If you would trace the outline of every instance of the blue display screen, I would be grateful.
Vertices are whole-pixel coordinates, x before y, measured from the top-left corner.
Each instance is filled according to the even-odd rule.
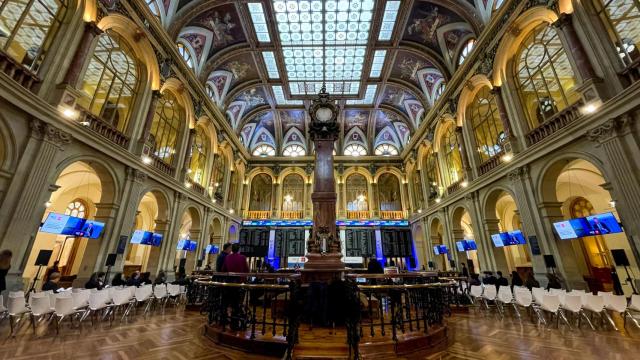
[[[188,250],[189,246],[189,240],[184,239],[180,239],[177,244],[176,250]]]
[[[465,251],[465,246],[464,241],[457,241],[456,244],[457,250],[461,252]]]
[[[104,223],[99,222],[57,213],[49,213],[46,219],[39,230],[42,232],[81,237],[85,237],[93,239],[100,237],[105,225]]]
[[[477,245],[475,241],[473,240],[464,240],[456,242],[456,246],[458,251],[462,252],[464,251],[477,250]]]
[[[446,254],[448,253],[448,249],[446,245],[438,245],[434,246],[434,254],[437,255]]]
[[[189,241],[188,248],[189,249],[184,249],[191,252],[196,251],[197,247],[197,242],[195,241]]]
[[[513,230],[515,231],[510,231],[506,234],[508,234],[508,242],[504,244],[506,245],[522,245],[526,244],[526,241],[523,234],[520,230]]]
[[[87,220],[82,227],[79,236],[88,238],[95,239],[101,236],[103,230],[105,225],[104,223],[91,220]]]
[[[216,245],[211,245],[211,244],[206,246],[206,250],[205,250],[207,254],[217,254],[219,251],[219,247]]]
[[[496,234],[492,234],[491,237],[495,247],[502,247],[506,245],[505,242],[508,242],[508,234],[506,233],[500,233]]]
[[[151,241],[151,239],[153,235],[153,233],[142,230],[135,230],[130,240],[131,245],[132,244],[143,244],[148,245]]]
[[[560,239],[572,239],[589,236],[604,235],[624,232],[614,215],[610,212],[586,217],[572,219],[554,223],[554,227]]]
[[[160,247],[162,242],[163,236],[162,234],[154,233],[153,233],[151,246]]]
[[[408,220],[339,220],[335,222],[337,226],[355,227],[374,226],[380,226],[384,227],[387,226],[393,227],[402,226],[408,226],[409,224]],[[252,226],[261,227],[268,226],[289,227],[287,226],[297,227],[312,226],[314,221],[308,220],[243,220],[243,226]]]

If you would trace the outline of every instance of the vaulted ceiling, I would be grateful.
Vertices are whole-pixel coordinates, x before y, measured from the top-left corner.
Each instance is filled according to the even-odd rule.
[[[343,154],[349,145],[360,145],[372,156],[379,145],[388,144],[400,151],[420,124],[423,116],[434,103],[488,21],[502,0],[336,0],[296,0],[290,1],[268,0],[227,1],[215,0],[146,0],[151,9],[178,47],[185,60],[205,86],[211,99],[227,116],[227,120],[251,154],[272,156],[255,149],[273,147],[276,156],[282,156],[286,149],[295,145],[294,155],[310,154],[313,150],[307,135],[309,117],[305,109],[324,82],[341,107],[342,136],[336,146],[336,154]]]

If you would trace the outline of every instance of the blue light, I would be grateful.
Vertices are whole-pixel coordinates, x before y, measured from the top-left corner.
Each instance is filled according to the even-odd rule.
[[[339,220],[335,222],[337,226],[354,227],[404,227],[409,226],[409,220]],[[267,226],[290,227],[308,227],[313,226],[313,220],[243,220],[242,225],[246,226],[263,227]]]

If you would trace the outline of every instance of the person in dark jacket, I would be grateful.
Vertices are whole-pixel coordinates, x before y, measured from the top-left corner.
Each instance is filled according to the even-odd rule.
[[[464,277],[468,278],[469,276],[469,272],[465,264],[463,262],[462,264],[461,275]]]
[[[514,286],[523,286],[523,281],[521,277],[519,275],[517,271],[512,271],[511,276],[511,288],[513,291]]]
[[[547,289],[546,287],[547,290],[552,289],[562,289],[562,284],[559,278],[559,277],[554,274],[550,273],[546,274],[548,280]]]
[[[129,278],[126,283],[127,286],[134,286],[138,287],[141,283],[141,275],[140,271],[135,271]]]
[[[86,290],[87,289],[93,289],[102,290],[104,286],[104,281],[105,273],[103,272],[96,272],[98,273],[93,273],[90,278],[85,285]]]
[[[166,282],[166,275],[164,271],[160,271],[154,281],[154,285],[161,284],[165,284]]]
[[[484,272],[485,276],[482,281],[484,285],[496,285],[497,280],[496,278],[491,271],[486,271]]]
[[[372,274],[383,274],[384,270],[382,266],[379,261],[375,258],[371,258],[368,264],[367,271],[367,273]]]
[[[49,277],[48,281],[44,283],[42,287],[42,291],[54,291],[52,292],[57,293],[61,290],[58,284],[61,277],[61,274],[58,272],[54,272],[49,275]]]
[[[6,289],[6,276],[11,268],[11,264],[12,252],[7,249],[0,251],[0,296],[2,296],[2,292]]]
[[[221,252],[218,256],[216,260],[216,272],[221,272],[224,270],[222,270],[225,260],[226,256],[228,256],[231,251],[231,243],[225,243]]]
[[[533,274],[534,273],[529,272],[527,275],[527,277],[524,283],[524,287],[525,286],[531,291],[532,288],[538,288],[540,287],[540,283],[536,280]]]
[[[111,285],[115,287],[118,286],[123,286],[127,283],[126,282],[122,273],[116,273],[112,281],[112,283]]]
[[[506,279],[503,275],[501,271],[497,271],[497,276],[495,285],[498,290],[500,287],[501,286],[507,286],[508,288],[509,284],[508,279]]]

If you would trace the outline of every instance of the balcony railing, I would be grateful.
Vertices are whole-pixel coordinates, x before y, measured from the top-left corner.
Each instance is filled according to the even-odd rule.
[[[347,211],[347,219],[369,219],[370,217],[370,212],[367,210],[362,210],[360,211]]]
[[[637,81],[640,80],[640,58],[637,58],[632,62],[619,74],[628,80],[630,84],[632,84]]]
[[[301,210],[290,210],[284,211],[284,209],[281,213],[282,220],[283,219],[303,219],[303,211]]]
[[[247,211],[247,218],[250,219],[269,219],[271,216],[271,211]]]
[[[380,219],[385,220],[400,220],[405,218],[405,212],[401,210],[399,211],[380,211]]]
[[[581,100],[576,103],[564,109],[546,121],[526,135],[527,142],[529,146],[533,145],[556,133],[558,131],[574,121],[581,116],[579,109],[583,105],[583,101]]]
[[[126,148],[128,147],[130,139],[116,128],[93,114],[83,109],[78,109],[81,117],[80,122],[86,125],[90,129],[94,132],[121,147]]]
[[[35,91],[35,87],[39,84],[40,80],[35,73],[30,70],[26,68],[4,52],[0,50],[0,70],[11,78],[16,81],[22,86],[31,91]]]
[[[154,154],[149,155],[153,161],[153,166],[157,169],[171,176],[175,176],[175,169],[170,165],[166,163],[161,159]]]
[[[479,175],[483,175],[489,172],[499,166],[502,162],[501,157],[502,159],[503,153],[504,152],[501,152],[493,156],[484,162],[479,166]]]
[[[461,185],[463,181],[461,180],[458,181],[447,187],[447,194],[450,195],[458,191],[462,188],[462,185]]]
[[[187,181],[190,185],[192,190],[202,195],[205,195],[206,190],[205,189],[203,186],[196,182],[190,179],[187,180]]]

